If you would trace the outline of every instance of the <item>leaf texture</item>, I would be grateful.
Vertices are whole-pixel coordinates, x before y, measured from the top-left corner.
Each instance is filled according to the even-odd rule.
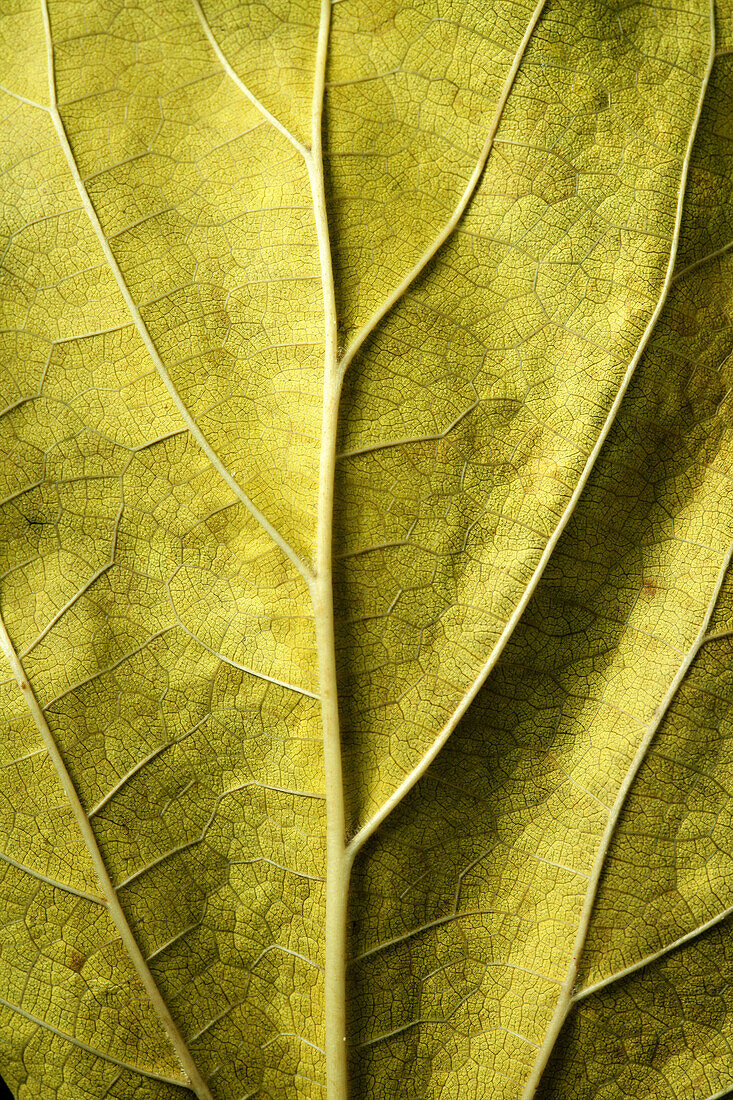
[[[730,355],[732,17],[727,3],[532,3],[171,0],[12,0],[0,15],[3,189],[0,635],[12,675],[0,687],[4,725],[0,779],[0,1070],[22,1100],[244,1100],[249,1097],[345,1100],[344,1048],[351,1100],[411,1100],[664,1097],[707,1100],[733,1089],[727,932],[732,910],[728,719],[733,624]]]

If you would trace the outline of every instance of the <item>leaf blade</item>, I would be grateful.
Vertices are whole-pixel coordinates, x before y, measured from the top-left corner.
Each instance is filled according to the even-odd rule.
[[[134,304],[200,438],[215,437],[235,484],[226,484],[185,432],[125,313],[73,194],[32,121],[36,176],[62,180],[52,224],[9,246],[10,324],[23,327],[29,381],[12,379],[8,418],[20,458],[8,494],[8,568],[2,595],[9,623],[71,768],[150,964],[218,1096],[321,1094],[323,784],[312,611],[305,579],[247,516],[241,493],[270,515],[307,570],[322,520],[315,508],[323,333],[315,292],[317,243],[304,170],[287,135],[261,123],[261,101],[300,136],[313,105],[299,93],[286,117],[280,90],[256,83],[274,42],[246,42],[237,15],[203,4],[208,36],[194,7],[90,9],[91,35],[78,39],[73,4],[52,3],[61,78],[60,108],[87,196]],[[509,99],[493,153],[457,234],[351,364],[362,374],[346,396],[342,446],[344,522],[339,602],[351,655],[340,671],[352,809],[380,805],[462,699],[547,546],[653,308],[669,245],[677,161],[655,148],[664,138],[679,150],[701,57],[699,5],[650,13],[614,32],[610,10],[594,29],[566,3],[542,20]],[[331,165],[329,199],[344,331],[356,329],[367,303],[424,249],[423,231],[460,193],[461,167],[485,137],[483,102],[492,102],[527,23],[523,8],[506,12],[506,42],[483,36],[479,16],[466,5],[458,22],[386,9],[377,16],[358,4],[334,8],[327,140],[363,111],[355,136],[389,158],[414,157],[392,196],[390,171],[365,176],[386,213],[344,224],[356,176]],[[408,1088],[433,1097],[460,1088],[520,1089],[536,1034],[557,993],[563,934],[549,953],[525,938],[525,957],[495,957],[504,1040],[456,1027],[483,982],[475,965],[452,957],[459,937],[484,945],[494,902],[479,886],[481,852],[448,892],[456,908],[471,896],[489,903],[447,913],[440,875],[402,886],[392,898],[392,826],[378,840],[384,868],[371,887],[369,916],[393,943],[365,942],[359,966],[391,956],[384,980],[405,1018],[376,1003],[356,1082],[370,1096]],[[531,904],[552,898],[557,926],[582,894],[588,835],[511,847],[499,893],[509,907],[522,904],[518,878],[532,846],[539,869]],[[400,950],[431,938],[438,963],[419,1029],[410,1017],[415,977]],[[374,105],[393,76],[404,150],[374,131]],[[297,56],[315,58],[313,11],[289,27],[276,4],[273,18]],[[576,782],[573,811],[600,822],[604,792]],[[501,388],[529,364],[536,377],[536,408]],[[483,347],[494,340],[496,387],[474,400]],[[633,92],[622,77],[602,106],[598,86],[616,64],[639,80]],[[440,763],[462,773],[473,753],[464,735]],[[395,1079],[392,1053],[407,1041],[416,1077]],[[526,1028],[511,1012],[534,989],[542,1003]],[[492,462],[495,515],[481,527],[480,503]],[[538,338],[531,325],[544,322],[536,302],[551,302],[555,336]],[[221,78],[223,55],[255,91],[249,96]],[[497,666],[503,676],[536,627],[536,617]],[[279,196],[272,209],[243,210],[242,193]],[[428,771],[421,786],[440,806],[453,797]],[[426,1076],[425,1048],[449,1035],[440,1062]],[[533,281],[522,266],[529,246],[544,249]],[[478,299],[460,291],[497,262]],[[657,685],[674,653],[648,654]],[[631,184],[609,178],[626,147]],[[415,836],[399,806],[395,826],[409,848]],[[481,56],[478,79],[465,63],[467,43]],[[437,73],[420,121],[410,112]],[[406,736],[389,728],[399,708],[407,710]],[[365,54],[363,28],[375,17],[380,26]],[[378,865],[367,850],[357,889]],[[625,287],[611,269],[603,246],[630,279]],[[544,119],[536,116],[547,87],[555,96]],[[122,1078],[110,1087],[124,1099],[136,1086]],[[231,168],[245,168],[240,195],[231,185]],[[465,721],[485,721],[480,696]],[[415,18],[399,67],[400,36]],[[449,102],[458,69],[467,85]],[[451,125],[459,139],[446,169]],[[497,597],[490,571],[509,582]],[[47,858],[40,824],[34,850]],[[264,263],[267,284],[248,277]],[[422,183],[409,197],[414,165]],[[417,895],[415,927],[405,922]],[[90,95],[77,96],[82,73]]]

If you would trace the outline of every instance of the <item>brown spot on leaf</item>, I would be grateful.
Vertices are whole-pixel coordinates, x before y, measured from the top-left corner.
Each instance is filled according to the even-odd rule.
[[[68,962],[69,967],[76,972],[80,972],[86,960],[86,956],[76,950],[72,950]]]

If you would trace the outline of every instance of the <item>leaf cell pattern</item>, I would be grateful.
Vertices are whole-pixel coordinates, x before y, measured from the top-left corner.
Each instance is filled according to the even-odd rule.
[[[21,1100],[715,1100],[733,1094],[730,702],[733,637],[733,8],[686,1],[16,0],[0,16],[3,191],[0,334],[0,629],[9,675],[0,684],[0,1070]],[[347,980],[334,967],[334,924],[344,915],[348,884]],[[335,919],[334,867],[345,895]],[[348,1071],[338,1029],[346,1012]]]

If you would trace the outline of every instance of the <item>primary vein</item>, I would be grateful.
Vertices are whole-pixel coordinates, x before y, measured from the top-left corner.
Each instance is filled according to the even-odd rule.
[[[326,203],[322,140],[325,87],[331,16],[331,0],[321,0],[311,116],[311,149],[305,157],[313,201],[321,274],[324,326],[324,354],[321,444],[319,468],[315,576],[310,590],[313,606],[319,672],[326,806],[326,895],[324,995],[326,1084],[328,1100],[347,1100],[348,1082],[346,1039],[346,976],[347,900],[350,870],[345,844],[345,805],[342,767],[334,613],[333,568],[333,528],[338,411],[343,374],[338,365],[338,323],[331,246]]]

